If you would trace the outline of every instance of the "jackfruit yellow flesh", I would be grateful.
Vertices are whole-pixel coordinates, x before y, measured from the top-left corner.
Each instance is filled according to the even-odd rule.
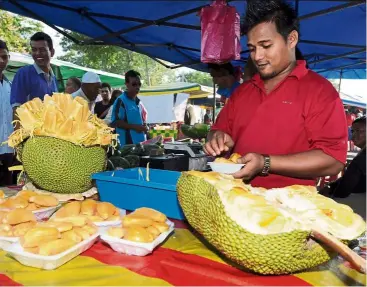
[[[8,145],[15,148],[29,137],[35,136],[45,136],[57,138],[65,140],[75,144],[89,147],[97,145],[107,146],[116,144],[117,135],[113,133],[113,129],[109,128],[106,124],[89,111],[88,104],[85,100],[79,97],[73,99],[71,95],[55,93],[53,96],[45,95],[43,102],[38,98],[32,100],[17,108],[16,112],[19,119],[20,128],[12,133],[8,139]]]

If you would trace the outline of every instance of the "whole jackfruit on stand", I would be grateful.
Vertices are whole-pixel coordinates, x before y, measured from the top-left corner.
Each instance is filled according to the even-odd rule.
[[[320,195],[311,188],[299,186],[293,186],[286,188],[266,190],[245,185],[241,180],[236,180],[231,177],[212,172],[208,173],[193,171],[182,173],[177,185],[178,198],[188,222],[210,243],[228,258],[251,271],[262,274],[287,274],[311,268],[324,263],[336,255],[330,247],[312,238],[315,229],[331,235],[340,246],[340,241],[347,242],[358,237],[366,231],[366,224],[360,216],[354,213],[350,207],[337,203],[331,199]],[[342,248],[348,248],[342,244]]]
[[[31,181],[36,187],[50,192],[71,194],[84,192],[92,188],[91,174],[104,171],[106,167],[107,149],[116,143],[116,136],[108,126],[89,111],[88,104],[85,100],[79,97],[74,99],[68,94],[55,94],[51,97],[46,94],[43,103],[38,97],[17,108],[16,112],[19,119],[20,128],[14,131],[8,139],[8,145],[16,149],[24,170]]]

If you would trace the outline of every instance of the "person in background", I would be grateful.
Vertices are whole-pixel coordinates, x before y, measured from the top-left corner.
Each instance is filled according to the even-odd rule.
[[[208,64],[209,72],[213,79],[214,84],[218,86],[217,92],[221,97],[221,102],[225,103],[235,90],[241,83],[237,81],[235,73],[235,69],[231,63],[226,63],[224,64]]]
[[[111,100],[111,94],[112,90],[110,84],[106,83],[102,83],[100,91],[100,93],[102,97],[102,101],[96,102],[94,109],[94,114],[96,114],[98,118],[103,119],[105,118],[107,114],[110,107],[111,107],[111,103],[110,98]]]
[[[117,99],[122,93],[122,91],[120,90],[114,90],[111,95],[110,104],[110,108],[109,108],[107,113],[104,119],[104,122],[108,125],[110,125],[112,122],[112,112],[113,108],[112,108],[114,103]]]
[[[366,117],[365,116],[356,119],[352,124],[352,139],[355,145],[361,149],[361,150],[348,166],[343,176],[328,185],[319,192],[332,197],[337,201],[348,205],[352,207],[354,211],[358,213],[362,216],[366,217]]]
[[[255,187],[278,188],[294,185],[305,185],[316,186],[316,178],[325,176],[336,175],[344,168],[347,152],[347,128],[343,105],[338,93],[329,81],[307,68],[304,60],[296,60],[296,48],[299,41],[299,23],[295,10],[285,1],[273,0],[248,2],[245,22],[248,26],[247,35],[247,44],[251,58],[258,72],[251,80],[244,83],[236,89],[220,113],[216,122],[212,127],[204,150],[208,155],[219,156],[228,152],[237,153],[243,156],[238,160],[238,164],[244,164],[243,168],[232,176],[245,180]]]
[[[212,121],[211,116],[211,111],[210,109],[206,109],[206,114],[204,116],[204,124],[211,125]]]
[[[65,93],[72,94],[77,91],[81,88],[81,81],[76,77],[71,77],[67,80],[65,88]]]
[[[87,101],[88,102],[89,110],[93,112],[95,103],[95,101],[99,93],[99,91],[101,87],[101,81],[99,75],[93,72],[87,72],[83,75],[81,83],[82,82],[80,89],[78,90],[72,94],[73,98],[77,97],[81,97]]]
[[[42,32],[37,32],[30,38],[31,54],[34,61],[33,65],[24,66],[18,70],[13,80],[11,92],[11,104],[13,108],[13,116],[14,120],[18,119],[15,113],[17,107],[35,98],[39,98],[42,100],[47,93],[50,97],[53,93],[58,91],[56,78],[51,67],[51,59],[55,53],[52,40],[50,36]]]
[[[13,132],[12,119],[12,110],[10,102],[11,84],[9,80],[5,77],[4,72],[6,69],[10,58],[9,51],[7,45],[4,41],[0,40],[0,144],[6,141],[11,133]],[[13,149],[6,145],[0,145],[0,186],[7,186],[12,184],[12,173],[7,169],[13,164],[14,158]]]
[[[141,86],[140,73],[130,70],[125,75],[126,91],[114,102],[112,113],[112,122],[111,126],[115,128],[118,135],[119,142],[121,146],[128,144],[134,144],[142,142],[146,140],[146,136],[147,128],[144,124],[142,114],[142,110],[140,104],[140,100],[137,96]]]
[[[197,121],[194,107],[191,103],[190,100],[188,100],[185,112],[184,119],[184,124],[187,125],[193,125],[197,123]]]

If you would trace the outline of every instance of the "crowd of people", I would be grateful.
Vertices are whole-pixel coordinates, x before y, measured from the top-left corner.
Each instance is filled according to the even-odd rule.
[[[116,129],[120,144],[138,143],[146,140],[147,128],[146,124],[148,113],[143,104],[137,96],[141,86],[140,74],[132,70],[125,73],[125,84],[127,88],[123,91],[118,89],[112,90],[110,83],[102,83],[99,75],[94,72],[89,71],[84,74],[81,79],[74,77],[69,78],[66,83],[64,92],[70,94],[74,97],[81,97],[88,103],[89,109],[107,124]],[[46,94],[51,95],[59,91],[57,80],[51,66],[51,60],[55,52],[51,37],[43,32],[37,32],[30,39],[30,50],[34,63],[20,68],[16,73],[12,82],[7,79],[4,73],[7,67],[10,57],[9,49],[6,42],[0,40],[0,143],[6,142],[9,135],[18,128],[17,124],[13,125],[17,119],[16,109],[23,104],[35,98],[43,99]],[[13,149],[4,144],[0,146],[0,186],[14,184],[15,180],[8,168],[14,165],[16,159]]]

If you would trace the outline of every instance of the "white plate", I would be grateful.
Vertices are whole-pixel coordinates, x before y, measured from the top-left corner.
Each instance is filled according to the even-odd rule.
[[[98,227],[103,227],[116,226],[121,224],[123,222],[120,220],[116,220],[118,221],[106,221],[98,222],[94,222],[92,223]],[[119,209],[120,213],[120,216],[123,217],[126,215],[126,210],[122,209]],[[52,220],[54,217],[55,216],[51,216],[50,220]]]
[[[207,164],[211,167],[212,171],[225,174],[232,174],[237,172],[245,165],[243,164],[238,164],[220,163],[211,162]]]
[[[48,270],[52,270],[57,268],[64,264],[85,251],[91,247],[97,239],[99,235],[98,232],[89,238],[81,242],[67,250],[59,254],[51,256],[46,256],[25,252],[19,242],[14,243],[10,245],[4,246],[4,250],[8,253],[9,256],[15,259],[25,266],[28,266]]]
[[[149,254],[160,244],[167,238],[174,229],[174,223],[168,220],[165,222],[169,225],[169,229],[158,236],[153,242],[149,243],[140,243],[127,240],[121,239],[114,237],[108,235],[108,228],[100,229],[100,233],[101,239],[110,245],[113,250],[117,252],[122,253],[129,255],[140,256],[145,256]]]

